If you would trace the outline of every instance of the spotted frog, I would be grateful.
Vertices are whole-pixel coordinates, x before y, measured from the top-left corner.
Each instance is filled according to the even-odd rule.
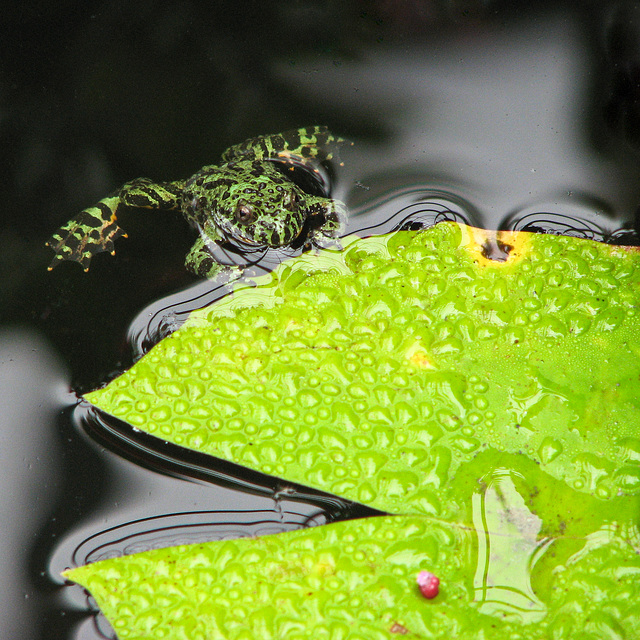
[[[312,126],[278,134],[251,138],[224,151],[221,164],[204,167],[188,179],[168,182],[154,182],[150,179],[140,178],[127,183],[118,191],[86,209],[56,231],[47,243],[56,253],[49,270],[65,260],[78,261],[87,272],[93,255],[105,251],[115,254],[114,239],[127,236],[118,224],[118,214],[123,207],[144,208],[158,210],[177,210],[200,231],[199,237],[186,257],[186,267],[198,276],[213,278],[225,268],[211,254],[215,246],[228,243],[249,250],[264,247],[279,248],[296,242],[305,247],[316,246],[338,235],[346,212],[345,205],[337,200],[308,193],[294,183],[287,169],[293,170],[298,166],[317,172],[319,164],[336,157],[338,148],[346,141],[334,136],[326,127]]]

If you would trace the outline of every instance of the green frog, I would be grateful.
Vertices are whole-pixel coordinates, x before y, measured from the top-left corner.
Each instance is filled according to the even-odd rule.
[[[212,252],[216,245],[231,244],[241,249],[274,248],[288,246],[295,242],[305,247],[318,246],[329,239],[338,237],[346,211],[345,205],[337,200],[310,194],[300,188],[287,173],[297,166],[317,172],[321,163],[336,158],[338,148],[347,141],[333,135],[325,126],[311,126],[279,134],[256,137],[231,147],[222,154],[222,163],[204,167],[188,179],[158,183],[142,177],[127,183],[118,191],[86,209],[56,231],[47,243],[56,253],[49,270],[64,260],[78,261],[87,272],[92,256],[103,251],[115,253],[114,240],[127,235],[118,224],[118,213],[122,207],[180,211],[186,219],[198,229],[200,235],[186,257],[186,268],[200,277],[213,278],[226,268],[217,262]]]

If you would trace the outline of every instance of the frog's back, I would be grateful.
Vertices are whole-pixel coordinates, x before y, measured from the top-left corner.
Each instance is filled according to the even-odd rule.
[[[273,163],[252,159],[243,158],[218,165],[204,167],[186,181],[183,191],[183,201],[182,210],[185,217],[191,222],[205,228],[215,212],[232,218],[236,205],[242,200],[259,202],[263,211],[279,205],[283,192],[293,187],[291,181],[274,167]]]

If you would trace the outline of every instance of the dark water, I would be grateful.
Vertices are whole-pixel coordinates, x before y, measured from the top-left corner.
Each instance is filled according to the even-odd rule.
[[[119,241],[117,257],[98,256],[87,275],[71,263],[47,273],[51,252],[42,245],[58,224],[129,179],[143,174],[161,180],[187,176],[217,159],[225,147],[251,136],[320,122],[355,142],[332,177],[332,193],[350,206],[347,232],[380,233],[454,218],[479,226],[568,234],[627,244],[639,244],[635,225],[640,192],[640,10],[634,2],[530,2],[524,9],[511,2],[306,2],[130,3],[67,2],[17,5],[5,14],[0,47],[0,137],[3,149],[0,248],[0,456],[3,471],[0,504],[1,638],[96,638],[99,633],[79,587],[64,587],[57,574],[71,564],[167,544],[274,532],[364,513],[342,502],[167,447],[88,417],[76,396],[110,379],[183,321],[189,311],[215,300],[224,291],[187,275],[181,263],[194,237],[184,222],[169,215],[140,214],[122,222],[131,238]],[[261,269],[287,256],[272,252]]]

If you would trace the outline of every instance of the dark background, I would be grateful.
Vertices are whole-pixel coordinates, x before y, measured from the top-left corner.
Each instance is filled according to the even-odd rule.
[[[0,42],[0,199],[0,320],[13,321],[49,319],[41,327],[73,360],[77,384],[96,384],[89,371],[80,372],[88,353],[99,361],[105,352],[104,329],[132,315],[140,304],[190,282],[181,262],[194,237],[181,219],[141,214],[128,223],[129,240],[119,242],[117,263],[101,255],[87,276],[79,279],[76,265],[66,265],[50,274],[43,272],[53,253],[43,245],[53,231],[72,215],[135,176],[170,179],[192,175],[201,165],[214,163],[226,147],[251,136],[320,122],[361,143],[369,143],[389,164],[397,160],[392,146],[395,124],[411,111],[413,76],[391,89],[399,95],[362,103],[338,91],[321,98],[296,79],[317,76],[325,83],[349,84],[347,74],[331,76],[325,68],[365,68],[373,57],[393,50],[404,55],[401,64],[409,67],[417,58],[428,56],[430,45],[446,52],[447,40],[469,45],[483,55],[496,46],[496,36],[513,28],[547,30],[543,24],[554,13],[581,33],[581,62],[588,68],[578,113],[591,152],[606,160],[602,172],[633,166],[625,175],[626,202],[612,205],[613,215],[633,220],[640,190],[629,186],[637,172],[640,135],[640,13],[636,2],[530,2],[524,10],[519,3],[469,0],[332,1],[204,2],[185,0],[178,2],[42,2],[18,4],[4,12]],[[483,70],[486,93],[501,76],[495,59]],[[64,320],[83,329],[65,337],[56,323]],[[67,305],[74,299],[91,312],[91,322],[81,322],[78,305]],[[547,88],[540,86],[539,111],[544,113]],[[375,69],[373,73],[402,74],[401,68]],[[422,127],[429,126],[429,103],[425,101]],[[507,158],[514,150],[506,147],[499,151]],[[351,91],[354,96],[361,89],[354,81]],[[497,52],[504,62],[510,51]],[[461,57],[460,66],[473,62]]]
[[[78,393],[96,386],[132,362],[133,348],[127,334],[132,319],[150,303],[196,282],[182,267],[194,233],[177,217],[141,213],[127,221],[128,240],[118,241],[116,257],[98,256],[87,275],[74,263],[46,272],[53,253],[43,244],[58,226],[129,179],[144,175],[159,180],[186,177],[205,164],[215,163],[225,148],[248,137],[321,123],[356,143],[337,185],[352,211],[350,231],[379,222],[435,193],[460,206],[470,221],[488,226],[563,216],[562,230],[597,226],[629,243],[636,242],[636,213],[640,198],[640,13],[638,2],[554,2],[387,0],[164,2],[83,2],[61,1],[11,4],[3,9],[0,40],[0,451],[3,483],[0,505],[0,568],[6,593],[0,601],[0,636],[10,638],[94,637],[74,628],[85,615],[64,600],[56,572],[72,561],[59,558],[89,535],[151,513],[163,514],[173,481],[186,498],[173,510],[215,509],[234,500],[222,488],[186,483],[145,469],[145,453],[125,455],[106,438],[87,436],[71,409]],[[240,506],[278,509],[250,497],[244,502]]]

